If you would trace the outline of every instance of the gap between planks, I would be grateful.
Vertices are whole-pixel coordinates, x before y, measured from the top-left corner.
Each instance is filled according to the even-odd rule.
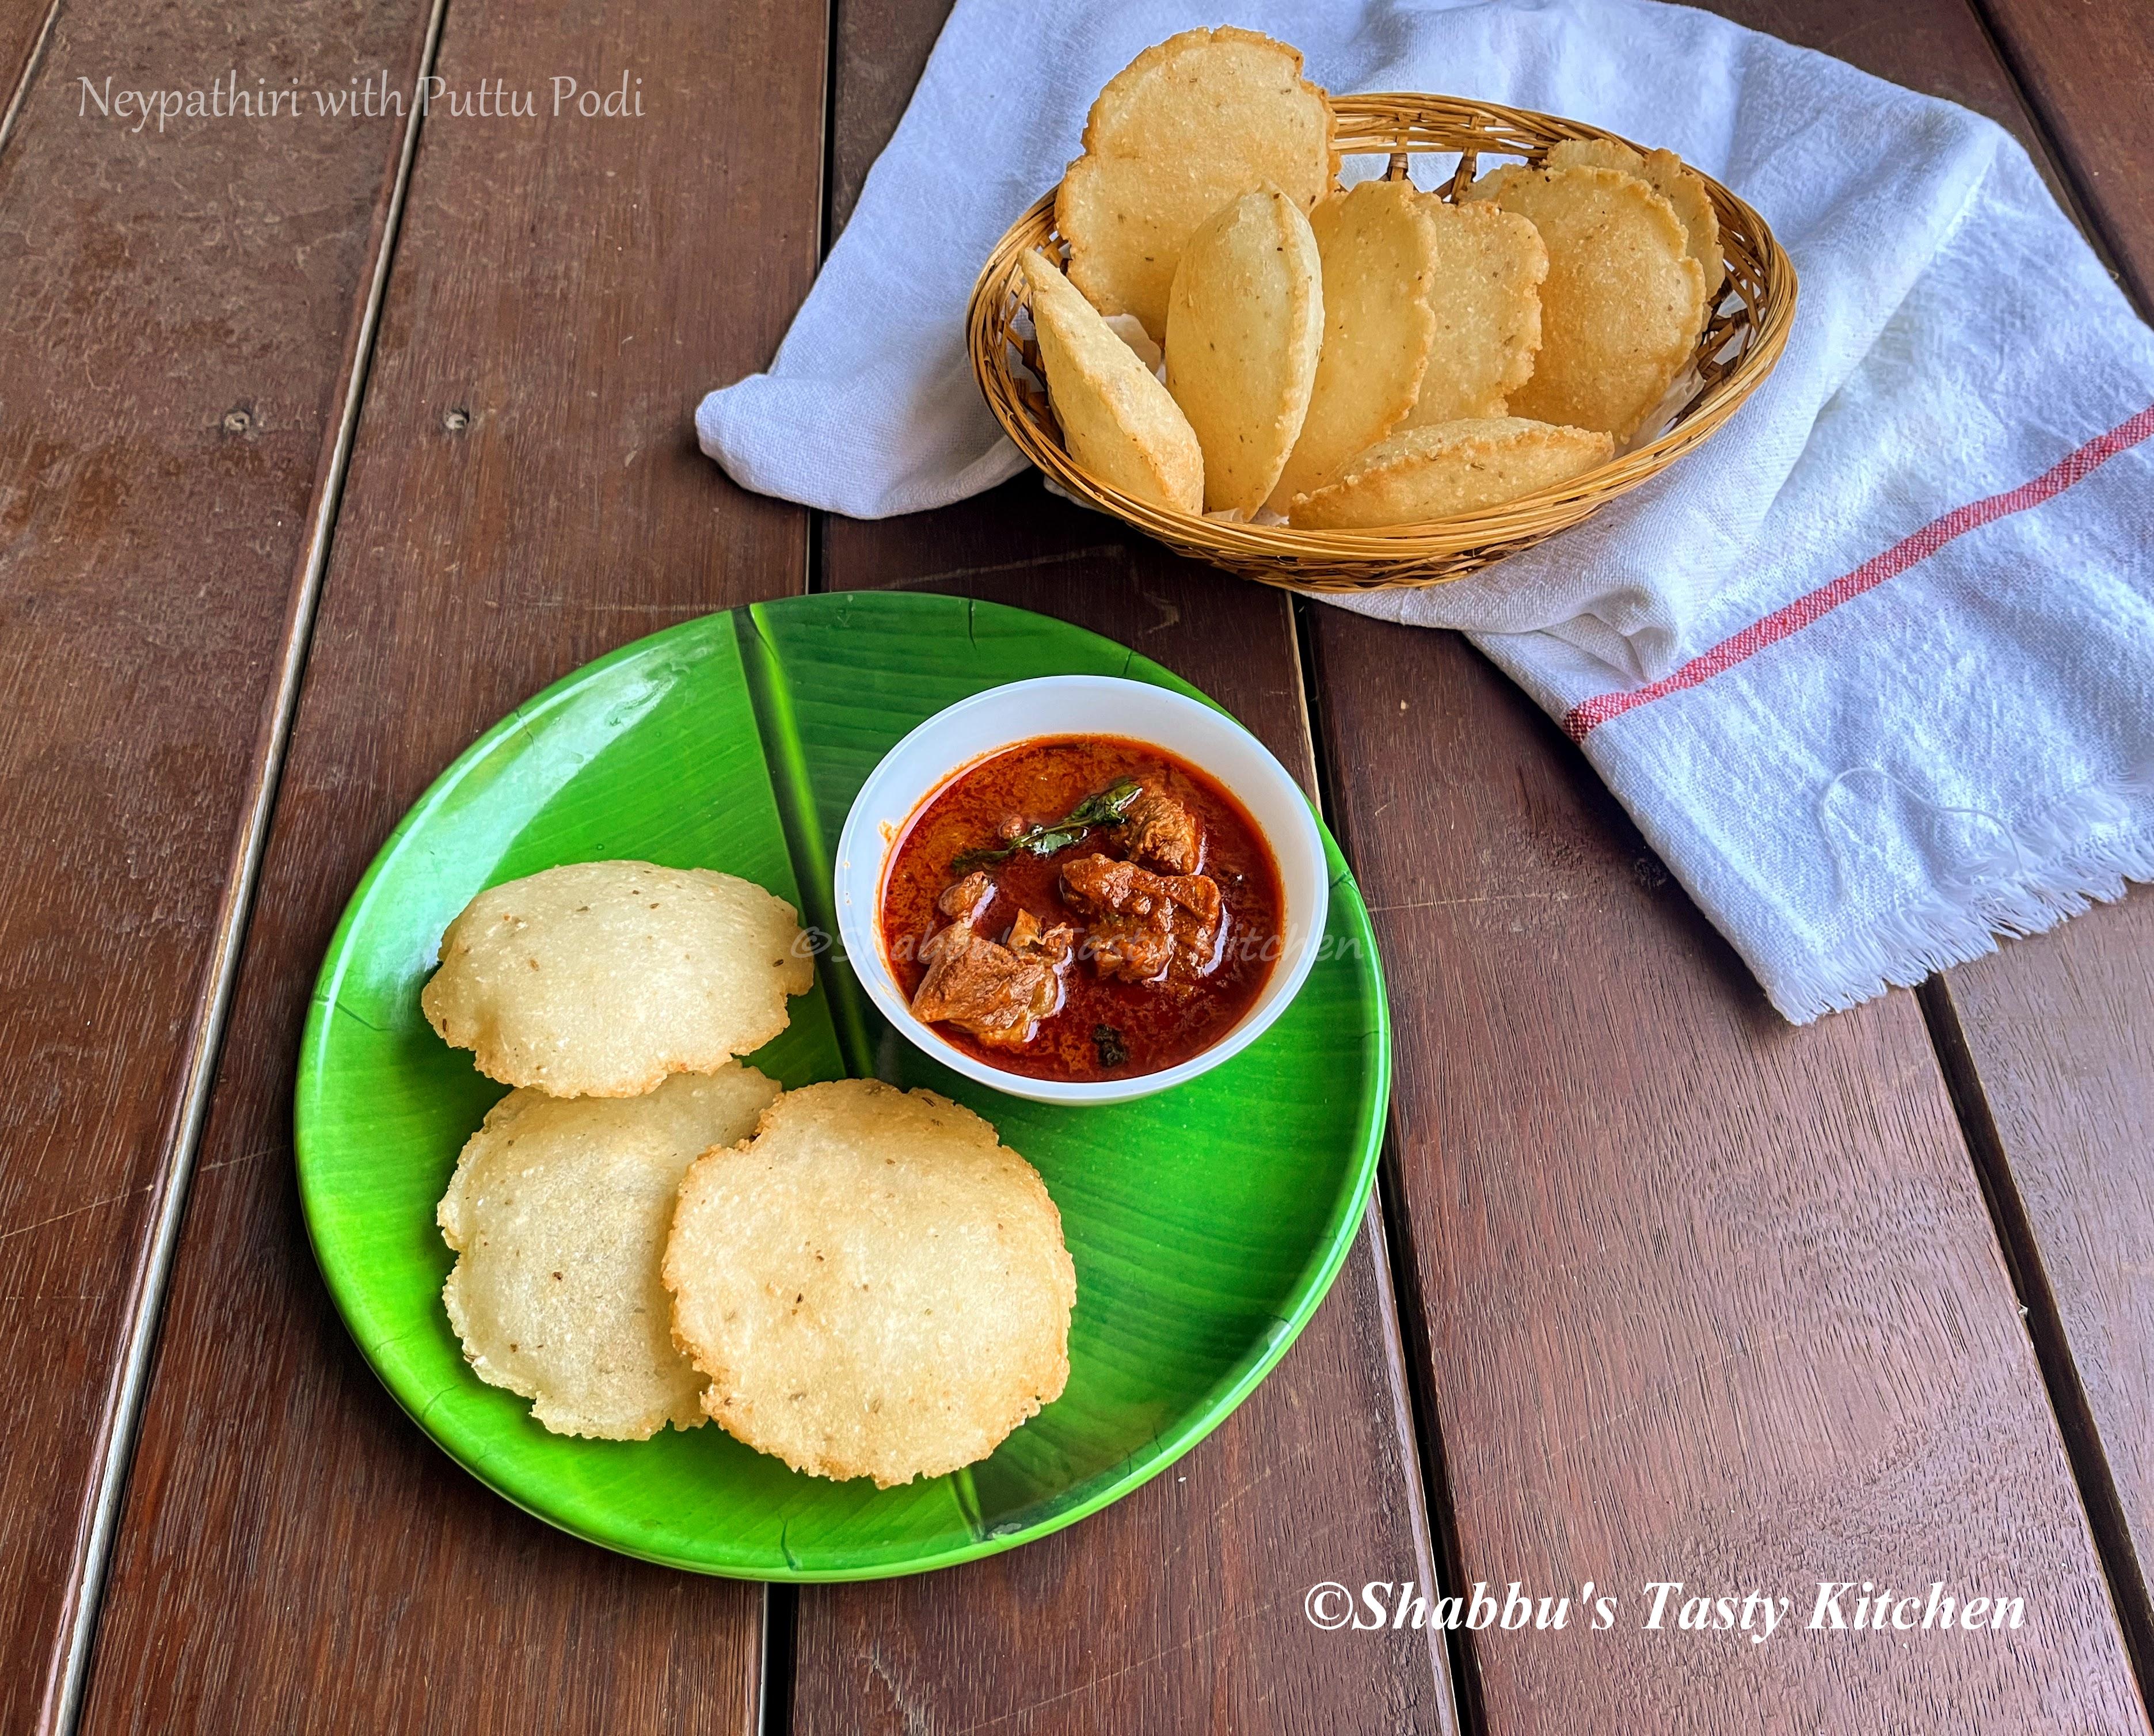
[[[1945,978],[1933,974],[1915,992],[2016,1299],[2089,1526],[2126,1652],[2144,1703],[2154,1701],[2154,1609],[2149,1606],[2127,1516],[2063,1323],[2059,1305]]]
[[[791,1584],[770,1583],[764,1586],[757,1686],[755,1736],[792,1736],[798,1664],[799,1588]],[[834,144],[839,60],[839,0],[829,0],[824,11],[825,35],[817,216],[818,261],[826,259],[833,238]],[[801,589],[811,595],[827,590],[823,574],[825,511],[811,508],[807,513]]]
[[[2154,1708],[2154,1613],[2121,1496],[2064,1325],[2058,1300],[1952,997],[1948,973],[1933,973],[1915,992],[2021,1314],[2090,1529],[2141,1703]],[[2100,219],[2082,182],[2080,166],[2062,144],[2062,135],[2008,48],[1985,0],[1967,0],[1968,10],[2034,134],[2072,217],[2112,278],[2143,319],[2149,314],[2120,265],[2122,251]]]
[[[391,189],[373,241],[374,262],[352,336],[333,439],[316,477],[307,535],[288,613],[278,677],[261,724],[252,781],[215,922],[194,1018],[181,1093],[167,1124],[168,1155],[155,1181],[150,1234],[132,1274],[120,1348],[95,1451],[96,1473],[80,1524],[63,1609],[61,1639],[50,1660],[36,1728],[42,1736],[72,1736],[77,1726],[110,1553],[126,1487],[171,1265],[207,1114],[289,738],[424,115],[415,100],[405,130]],[[422,82],[434,69],[448,0],[432,0],[418,76]],[[0,130],[2,150],[59,8],[56,0]]]
[[[799,1587],[794,1585],[773,1582],[764,1585],[762,1613],[760,1665],[757,1686],[756,1731],[758,1736],[789,1736],[793,1728],[794,1688],[797,1660]]]
[[[22,109],[41,66],[61,8],[62,0],[51,0],[38,32],[31,42],[18,76],[4,111],[0,111],[0,155],[3,155],[14,132]]]
[[[1432,1608],[1440,1596],[1462,1594],[1467,1583],[1433,1378],[1433,1352],[1428,1340],[1427,1308],[1406,1189],[1399,1174],[1396,1141],[1387,1125],[1372,1197],[1371,1238],[1377,1252],[1378,1288],[1392,1328],[1385,1336],[1396,1388],[1405,1400],[1407,1457],[1419,1472],[1415,1527],[1427,1556]],[[1309,741],[1319,807],[1335,840],[1340,836],[1309,615],[1311,599],[1299,594],[1292,597],[1290,620],[1298,655],[1304,730]],[[1483,1736],[1488,1725],[1469,1633],[1456,1626],[1443,1631],[1454,1728],[1464,1736]]]

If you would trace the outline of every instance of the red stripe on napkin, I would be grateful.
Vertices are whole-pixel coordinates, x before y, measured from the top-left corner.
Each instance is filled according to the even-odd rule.
[[[2009,492],[1966,504],[1932,521],[1859,567],[1754,622],[1651,684],[1636,689],[1604,693],[1581,702],[1566,714],[1562,727],[1575,741],[1582,742],[1595,728],[1624,712],[1674,692],[1699,685],[1813,623],[1832,610],[1908,569],[1969,530],[2042,503],[2080,481],[2111,457],[2154,436],[2154,405],[2079,448],[2037,477]]]

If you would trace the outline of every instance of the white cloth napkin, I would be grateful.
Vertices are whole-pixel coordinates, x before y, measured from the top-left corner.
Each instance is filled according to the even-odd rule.
[[[2011,138],[1987,120],[1702,13],[1643,0],[1370,0],[1319,6],[1239,3],[1228,20],[1173,0],[958,0],[905,116],[769,371],[709,395],[696,417],[703,448],[745,486],[860,518],[929,508],[984,489],[1022,468],[969,377],[961,321],[974,273],[993,242],[1074,156],[1097,89],[1145,46],[1192,25],[1233,21],[1297,44],[1328,89],[1459,93],[1576,117],[1677,152],[1728,184],[1770,221],[1802,278],[1796,325],[1777,372],[1716,439],[1584,524],[1462,583],[1345,602],[1390,620],[1462,629],[1572,733],[1655,847],[1792,1020],[1805,1021],[1993,948],[1996,935],[2038,931],[2154,871],[2154,334],[2137,320]],[[1349,179],[1381,171],[1381,159],[1348,159]]]

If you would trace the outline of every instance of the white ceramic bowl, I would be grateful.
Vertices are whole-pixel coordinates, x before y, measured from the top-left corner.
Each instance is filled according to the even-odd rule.
[[[1053,1104],[1103,1104],[1127,1100],[1169,1089],[1228,1059],[1261,1034],[1294,998],[1315,961],[1328,911],[1329,878],[1319,828],[1300,787],[1253,734],[1211,707],[1147,683],[1105,677],[1066,676],[1017,682],[980,693],[928,718],[889,751],[859,792],[839,840],[835,875],[835,905],[845,957],[884,1016],[922,1051],[959,1073],[1008,1094]],[[882,943],[879,916],[886,871],[906,823],[957,774],[986,756],[1033,739],[1071,735],[1107,735],[1156,745],[1198,767],[1227,788],[1258,825],[1277,862],[1284,904],[1281,952],[1260,996],[1238,1024],[1205,1051],[1170,1069],[1122,1079],[1080,1083],[1044,1080],[998,1069],[965,1052],[911,1014]]]

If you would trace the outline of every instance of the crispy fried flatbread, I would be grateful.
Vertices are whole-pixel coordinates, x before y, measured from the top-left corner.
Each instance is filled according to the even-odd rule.
[[[1541,341],[1540,285],[1548,271],[1548,253],[1532,222],[1488,202],[1453,205],[1430,194],[1422,196],[1431,220],[1437,249],[1427,297],[1436,323],[1433,340],[1415,403],[1401,426],[1408,427],[1505,414],[1508,396],[1529,379]]]
[[[1169,292],[1185,245],[1196,230],[1237,196],[1265,184],[1280,188],[1305,213],[1330,190],[1339,169],[1335,117],[1325,91],[1302,78],[1299,51],[1254,32],[1223,27],[1185,32],[1143,52],[1103,88],[1090,111],[1083,137],[1084,154],[1070,165],[1056,197],[1056,227],[1070,245],[1069,278],[1103,314],[1136,314],[1155,337],[1164,336]]]
[[[1269,498],[1304,425],[1324,334],[1320,263],[1313,232],[1299,204],[1276,188],[1267,186],[1240,196],[1196,232],[1176,273],[1167,316],[1165,348],[1168,388],[1183,410],[1202,448],[1206,511],[1253,512]]]
[[[1460,421],[1403,431],[1350,461],[1330,485],[1294,500],[1288,518],[1297,528],[1355,529],[1433,521],[1489,507],[1570,479],[1609,459],[1614,441],[1604,433],[1505,417]]]
[[[710,1380],[703,1406],[728,1433],[805,1473],[840,1480],[869,1476],[883,1488],[945,1473],[986,1456],[1016,1427],[1061,1394],[1068,1376],[1067,1334],[1076,1287],[1056,1208],[1037,1173],[977,1115],[935,1094],[856,1079],[810,1086],[780,1098],[746,1147],[709,1152],[686,1177],[664,1265],[677,1342]]]
[[[1436,258],[1436,220],[1426,212],[1422,197],[1406,181],[1371,181],[1320,203],[1310,217],[1321,260],[1323,336],[1308,412],[1272,499],[1275,506],[1326,479],[1341,462],[1390,432],[1412,406],[1429,355],[1437,321],[1427,301]]]
[[[727,874],[628,860],[566,865],[482,891],[449,926],[441,942],[441,966],[422,991],[421,1008],[444,1042],[474,1050],[477,1067],[492,1079],[563,1096],[641,1095],[676,1072],[707,1072],[774,1038],[789,1022],[786,1000],[812,986],[813,962],[792,906],[758,885]]]
[[[1724,282],[1725,268],[1720,248],[1718,220],[1703,179],[1672,152],[1661,148],[1642,155],[1619,141],[1605,140],[1566,140],[1550,149],[1545,160],[1549,166],[1585,166],[1617,169],[1646,180],[1669,202],[1686,229],[1690,254],[1702,267],[1708,307],[1716,299]]]
[[[1044,255],[1034,249],[1019,262],[1031,290],[1030,306],[1050,396],[1072,460],[1109,486],[1148,503],[1193,514],[1202,511],[1202,457],[1198,442],[1179,405],[1132,349]]]
[[[701,1425],[703,1379],[673,1345],[661,1264],[681,1176],[703,1151],[746,1138],[779,1088],[760,1073],[729,1062],[713,1073],[678,1075],[641,1097],[559,1099],[527,1088],[509,1093],[466,1144],[436,1217],[446,1241],[460,1255],[442,1292],[447,1314],[479,1378],[533,1400],[533,1416],[552,1432],[610,1439],[646,1439],[668,1423],[684,1429]]]
[[[1531,376],[1508,400],[1513,414],[1551,423],[1598,430],[1625,441],[1664,398],[1688,360],[1704,319],[1704,278],[1672,204],[1643,180],[1621,171],[1588,166],[1539,169],[1515,166],[1497,171],[1475,185],[1474,193],[1533,221],[1549,253],[1549,271],[1540,288],[1542,342]]]

